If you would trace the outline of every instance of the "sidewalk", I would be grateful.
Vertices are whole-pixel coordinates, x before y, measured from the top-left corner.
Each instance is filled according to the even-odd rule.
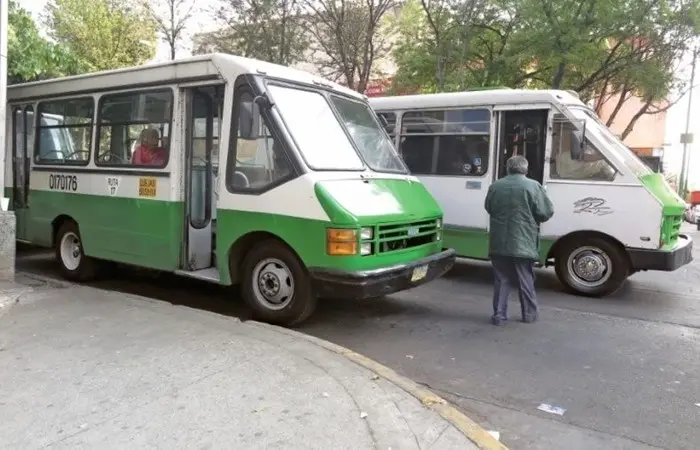
[[[0,317],[0,448],[126,448],[355,449],[506,449],[495,439],[444,401],[387,368],[350,351],[300,333],[143,298],[78,286],[35,287]]]

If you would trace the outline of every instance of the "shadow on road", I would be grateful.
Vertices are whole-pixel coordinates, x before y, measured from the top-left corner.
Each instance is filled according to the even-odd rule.
[[[99,280],[86,284],[93,287],[147,297],[248,320],[251,316],[250,311],[241,299],[236,288],[220,286],[171,274],[124,266],[110,265],[108,271]],[[417,294],[406,295],[401,293],[380,299],[366,300],[335,300],[325,299],[319,302],[317,311],[301,328],[312,327],[321,323],[341,323],[346,326],[363,323],[368,320],[398,317],[404,320],[420,316],[429,316],[431,321],[450,320],[465,320],[482,324],[485,316],[464,317],[465,313],[436,307],[430,296],[436,295],[430,283],[409,292]],[[635,281],[627,282],[616,294],[603,298],[593,299],[567,294],[552,269],[537,269],[537,289],[545,303],[575,308],[613,304],[617,307],[632,308],[656,302],[658,295],[647,295],[635,289]],[[491,267],[488,262],[459,260],[454,268],[443,277],[451,286],[449,291],[463,295],[489,296],[493,278]],[[17,255],[17,266],[20,271],[61,279],[60,273],[52,251],[18,244]]]

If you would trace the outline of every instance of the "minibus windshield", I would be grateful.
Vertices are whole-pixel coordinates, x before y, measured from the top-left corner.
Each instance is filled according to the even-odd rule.
[[[356,147],[369,167],[373,170],[380,172],[389,172],[408,173],[408,170],[397,153],[393,145],[382,128],[375,115],[365,103],[334,95],[331,95],[331,100],[345,125]]]
[[[569,106],[569,109],[576,118],[585,122],[585,131],[587,135],[593,135],[602,144],[620,161],[634,173],[638,177],[651,173],[651,169],[645,164],[615,135],[600,121],[593,111],[582,107]]]
[[[268,84],[268,90],[276,107],[305,161],[310,168],[316,170],[364,170],[364,164],[358,155],[324,95],[316,91],[294,88],[273,84]]]

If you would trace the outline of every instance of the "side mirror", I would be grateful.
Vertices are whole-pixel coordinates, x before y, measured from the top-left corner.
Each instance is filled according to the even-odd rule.
[[[260,122],[260,111],[257,102],[253,101],[241,102],[241,107],[239,115],[239,124],[240,138],[248,140],[255,140],[259,138]]]

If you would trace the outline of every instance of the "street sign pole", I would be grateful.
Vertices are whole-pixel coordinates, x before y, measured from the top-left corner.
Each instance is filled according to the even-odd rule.
[[[679,195],[685,199],[685,194],[687,189],[688,179],[688,146],[692,143],[693,137],[689,132],[690,126],[693,90],[694,86],[696,64],[698,53],[698,48],[696,47],[693,51],[693,54],[690,85],[688,95],[688,106],[687,110],[685,132],[681,137],[681,142],[683,146],[682,162],[679,182],[677,187]]]

